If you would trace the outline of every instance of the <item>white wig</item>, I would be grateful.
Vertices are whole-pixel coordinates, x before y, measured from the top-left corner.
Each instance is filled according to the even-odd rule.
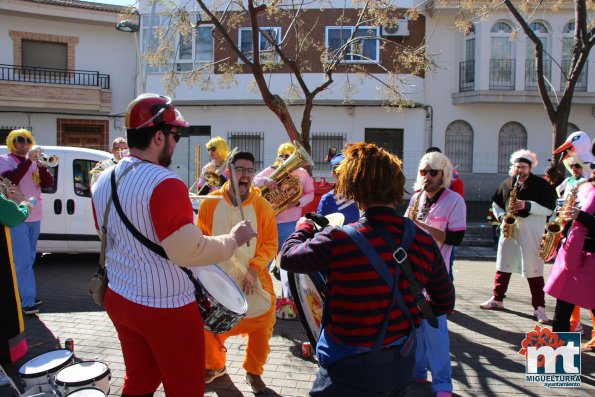
[[[510,157],[510,164],[511,164],[509,172],[509,176],[516,176],[515,169],[515,164],[517,161],[517,159],[522,159],[526,160],[531,163],[530,168],[532,171],[538,164],[537,155],[533,152],[526,149],[521,149],[512,153]]]
[[[437,152],[431,152],[424,155],[421,159],[417,170],[421,170],[429,166],[431,169],[443,171],[442,182],[442,187],[447,188],[450,186],[452,179],[453,171],[453,167],[448,157],[441,153]],[[421,176],[418,171],[416,182],[414,186],[414,190],[420,190],[423,186],[425,181],[425,177]]]

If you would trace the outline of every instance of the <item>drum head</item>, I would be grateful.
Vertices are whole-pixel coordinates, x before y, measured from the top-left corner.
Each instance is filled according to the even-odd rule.
[[[66,396],[64,397],[105,397],[106,395],[103,391],[97,388],[91,387],[87,388],[82,388],[70,393],[66,394]]]
[[[243,314],[247,312],[247,302],[243,293],[235,281],[217,265],[206,266],[198,267],[193,270],[198,280],[205,290],[223,306],[234,313]]]
[[[33,378],[56,370],[68,364],[73,355],[72,351],[65,349],[56,350],[47,352],[34,357],[22,365],[19,370],[20,378]]]
[[[80,363],[74,364],[63,369],[58,372],[55,377],[55,383],[61,386],[66,385],[75,387],[78,386],[83,386],[103,378],[109,374],[109,367],[104,363],[96,361],[86,361]]]
[[[323,305],[326,294],[326,282],[322,273],[316,273],[306,274],[288,273],[289,286],[294,299],[299,314],[299,318],[305,330],[312,347],[315,349],[319,337],[323,313]]]

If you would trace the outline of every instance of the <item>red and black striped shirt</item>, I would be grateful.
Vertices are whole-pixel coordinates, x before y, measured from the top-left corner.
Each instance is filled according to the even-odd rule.
[[[340,228],[328,228],[314,235],[312,226],[306,223],[301,225],[286,241],[281,248],[281,268],[296,273],[326,272],[327,276],[327,322],[324,327],[344,344],[371,348],[382,325],[391,297],[389,287],[354,241]],[[439,250],[432,237],[417,226],[414,238],[407,252],[408,257],[421,288],[425,288],[432,308],[438,316],[454,308],[455,292]],[[391,249],[386,245],[382,237],[373,227],[374,222],[382,223],[394,237],[396,245],[400,246],[405,220],[391,207],[372,207],[367,210],[361,220],[351,225],[366,237],[368,241],[378,252],[394,277],[397,264],[393,258]],[[387,346],[410,332],[410,324],[396,303],[392,307],[387,331],[383,345]],[[401,270],[398,284],[414,320],[415,326],[419,325],[421,314],[415,303],[407,280]]]

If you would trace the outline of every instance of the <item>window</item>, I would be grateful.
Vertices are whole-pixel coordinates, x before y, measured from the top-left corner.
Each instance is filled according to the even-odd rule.
[[[253,154],[255,158],[255,170],[261,170],[268,165],[263,165],[264,151],[263,143],[264,137],[264,132],[228,132],[227,137],[227,142],[230,149],[237,147],[240,151],[247,151]]]
[[[213,27],[209,25],[199,25],[193,32],[193,34],[186,37],[179,35],[178,44],[178,49],[176,67],[176,71],[188,71],[201,64],[207,63],[213,61],[213,42],[212,31]]]
[[[171,45],[169,65],[159,66],[152,66],[147,63],[146,68],[147,72],[164,72],[171,69],[171,64],[175,63],[175,71],[189,71],[213,60],[213,48],[212,25],[199,24],[189,35],[184,36],[177,32],[175,40]],[[152,20],[149,16],[141,16],[141,46],[143,55],[148,51],[156,51],[160,45],[164,45],[162,40],[158,39],[158,30],[161,29],[165,30],[172,29],[175,22],[170,16],[163,16],[155,15]],[[149,32],[149,25],[151,25],[151,34],[148,38]]]
[[[460,172],[472,172],[473,158],[473,147],[474,135],[472,127],[466,121],[458,120],[449,124],[446,130],[445,139],[445,155],[450,159],[453,166]]]
[[[41,189],[42,193],[49,194],[55,194],[57,191],[58,182],[59,178],[59,170],[60,166],[59,163],[56,167],[52,167],[48,168],[48,170],[53,177],[53,184],[47,188],[43,188]]]
[[[21,44],[22,58],[21,66],[26,67],[33,67],[59,69],[63,70],[68,68],[67,59],[68,47],[67,43],[46,42],[33,40],[22,40]]]
[[[506,22],[501,21],[494,24],[491,29],[491,46],[490,75],[489,86],[490,90],[515,90],[515,74],[514,45],[510,38],[513,29],[511,25]]]
[[[278,57],[271,43],[271,41],[281,44],[281,27],[261,27],[258,34],[259,40],[260,61],[265,62],[269,61],[274,62],[278,61]],[[254,48],[252,38],[252,27],[239,28],[239,48],[249,60],[253,60],[253,56]]]
[[[548,57],[551,52],[550,45],[550,35],[549,30],[544,22],[534,22],[529,25],[533,31],[543,44],[544,57],[543,61],[544,73],[546,80],[550,81],[552,60]],[[537,68],[534,43],[528,38],[526,40],[525,75],[525,90],[537,90]],[[549,90],[549,84],[546,83],[548,88]]]
[[[474,91],[475,70],[475,29],[472,25],[470,32],[465,36],[464,61],[461,63],[459,73],[460,71],[459,92]]]
[[[366,63],[379,62],[380,58],[379,49],[379,27],[326,27],[326,48],[334,53],[340,52],[342,47],[347,44],[346,54],[343,58],[343,62],[356,63]],[[353,33],[353,41],[348,44],[347,43]]]
[[[508,173],[510,166],[510,157],[513,152],[527,147],[527,133],[525,128],[519,122],[509,122],[504,124],[500,130],[498,148],[498,173]]]
[[[325,160],[329,151],[329,148],[333,147],[337,148],[339,153],[343,149],[345,141],[346,141],[345,134],[341,133],[330,133],[314,132],[311,136],[311,156],[315,164],[314,168],[317,170],[327,171],[331,171],[331,165]]]
[[[562,48],[562,57],[561,66],[562,70],[561,77],[561,90],[565,89],[566,84],[572,61],[572,50],[574,42],[575,21],[570,21],[563,27]],[[587,73],[588,63],[585,64],[580,74],[575,86],[575,91],[587,91]]]
[[[91,176],[89,172],[94,168],[98,161],[75,159],[73,162],[73,179],[74,193],[78,196],[87,197],[91,197],[91,193],[90,186]]]

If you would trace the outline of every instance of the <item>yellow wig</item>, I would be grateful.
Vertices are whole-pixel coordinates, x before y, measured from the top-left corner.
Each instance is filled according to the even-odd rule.
[[[8,135],[6,139],[6,145],[11,153],[12,152],[16,149],[13,142],[18,136],[22,136],[31,140],[32,143],[31,146],[34,146],[36,143],[35,139],[31,133],[31,132],[26,129],[19,129],[15,130],[12,130]]]
[[[225,160],[227,157],[229,153],[229,148],[226,142],[223,138],[219,137],[214,137],[206,143],[206,148],[209,149],[215,147],[219,155]]]
[[[284,159],[280,159],[279,156],[284,155],[290,155],[294,153],[296,149],[295,145],[289,142],[280,145],[278,149],[278,156],[274,162],[274,166],[278,166],[282,164],[284,161]]]

